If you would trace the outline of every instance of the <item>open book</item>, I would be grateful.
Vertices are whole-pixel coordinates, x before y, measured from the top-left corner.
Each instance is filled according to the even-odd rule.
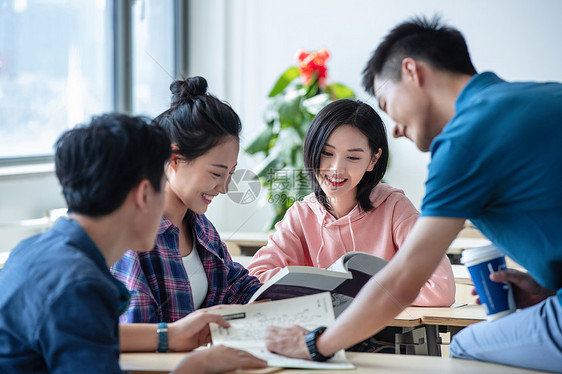
[[[325,362],[318,362],[307,360],[289,358],[269,352],[266,348],[264,339],[266,326],[290,327],[295,324],[310,330],[320,326],[331,326],[335,319],[329,293],[318,293],[318,294],[281,300],[242,305],[230,306],[223,309],[217,309],[212,312],[220,314],[230,323],[230,328],[223,328],[214,323],[210,323],[210,328],[213,344],[219,344],[247,351],[255,356],[267,361],[269,366],[292,368],[327,369],[353,369],[354,365],[347,361],[344,350],[340,350],[329,360]]]
[[[298,296],[309,295],[327,291],[331,293],[335,316],[339,316],[351,302],[368,280],[388,263],[387,260],[362,252],[349,252],[340,257],[327,269],[304,266],[286,266],[261,286],[251,298],[250,302],[266,299],[279,300]]]

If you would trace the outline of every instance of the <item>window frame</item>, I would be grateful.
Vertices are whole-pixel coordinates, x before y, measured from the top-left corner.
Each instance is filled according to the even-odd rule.
[[[112,53],[112,83],[113,107],[109,110],[129,114],[131,114],[133,106],[133,79],[132,75],[133,63],[132,45],[133,41],[132,34],[132,9],[134,1],[109,0],[109,5],[112,9],[113,44]],[[173,12],[172,19],[174,32],[173,49],[173,56],[174,76],[179,77],[188,73],[188,51],[187,42],[189,37],[188,28],[189,0],[173,0]],[[44,155],[36,155],[13,157],[0,157],[0,176],[52,172],[45,168],[45,165],[52,165],[54,161],[54,154],[46,154]],[[37,164],[37,168],[32,167]]]

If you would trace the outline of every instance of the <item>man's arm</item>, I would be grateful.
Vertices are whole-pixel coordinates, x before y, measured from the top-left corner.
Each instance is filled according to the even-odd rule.
[[[456,218],[420,217],[403,245],[394,258],[364,286],[348,309],[339,317],[334,325],[326,330],[317,340],[317,348],[321,354],[327,356],[337,351],[348,347],[373,335],[384,327],[407,306],[412,303],[425,283],[443,258],[449,246],[460,230],[465,220]],[[304,333],[297,328],[281,329],[272,327],[266,337],[267,348],[272,351],[293,357],[310,358],[304,339]]]

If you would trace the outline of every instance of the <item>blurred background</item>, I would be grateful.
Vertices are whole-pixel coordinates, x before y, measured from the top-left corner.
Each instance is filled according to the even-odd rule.
[[[45,228],[52,221],[45,213],[65,206],[53,170],[52,145],[61,132],[101,112],[118,111],[153,117],[167,108],[170,99],[169,84],[182,76],[202,75],[208,80],[210,93],[229,102],[243,122],[242,147],[246,146],[265,126],[263,115],[268,102],[267,96],[281,73],[297,63],[295,53],[299,50],[329,49],[327,81],[345,84],[360,98],[378,110],[376,101],[361,88],[361,73],[373,50],[392,27],[412,16],[440,14],[443,19],[464,33],[477,71],[493,70],[506,80],[562,81],[562,51],[560,47],[562,2],[554,0],[313,0],[0,0],[0,252],[9,250],[21,239]],[[263,186],[254,201],[241,203],[226,195],[215,198],[207,214],[221,233],[264,233],[273,214]],[[418,208],[421,204],[429,155],[420,152],[406,139],[390,139],[391,162],[384,181],[403,190]],[[263,158],[240,151],[238,169],[254,169]],[[390,131],[393,124],[385,115],[381,114]],[[523,138],[520,152],[525,152]]]

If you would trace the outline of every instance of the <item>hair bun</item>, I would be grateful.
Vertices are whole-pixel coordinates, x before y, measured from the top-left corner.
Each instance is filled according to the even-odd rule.
[[[170,85],[170,89],[172,93],[172,105],[175,104],[187,103],[194,100],[197,96],[201,95],[205,95],[207,91],[207,83],[206,79],[200,76],[195,76],[197,77],[193,77],[175,81]]]

